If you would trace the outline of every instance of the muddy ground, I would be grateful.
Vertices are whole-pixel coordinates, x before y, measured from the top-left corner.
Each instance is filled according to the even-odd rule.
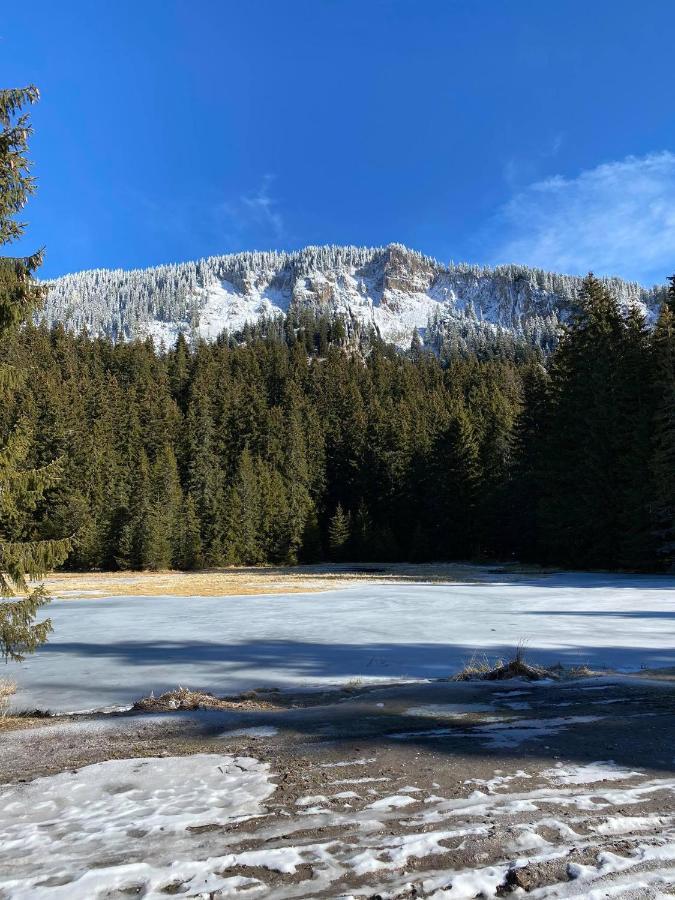
[[[263,816],[230,826],[201,828],[196,832],[194,854],[234,852],[249,862],[222,871],[223,887],[202,894],[194,882],[169,882],[161,892],[148,894],[141,882],[135,887],[137,896],[388,897],[490,897],[495,896],[656,898],[675,894],[675,682],[633,678],[598,678],[558,683],[460,683],[443,681],[298,695],[261,694],[262,703],[247,702],[242,708],[66,717],[36,721],[31,726],[0,732],[0,781],[13,784],[111,759],[178,756],[206,753],[255,758],[269,764],[274,790]]]

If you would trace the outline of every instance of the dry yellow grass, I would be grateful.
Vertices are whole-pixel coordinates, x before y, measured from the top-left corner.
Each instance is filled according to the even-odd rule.
[[[6,717],[9,711],[11,703],[11,698],[16,692],[16,682],[10,679],[0,678],[0,718]]]
[[[23,730],[43,725],[50,720],[40,717],[34,717],[8,715],[0,718],[0,733],[12,731]]]
[[[212,709],[261,710],[273,710],[283,708],[277,703],[271,702],[267,697],[276,698],[276,691],[261,693],[253,691],[233,697],[218,697],[205,691],[195,691],[185,687],[179,687],[155,697],[153,693],[149,696],[135,702],[133,706],[133,710],[145,712],[165,712],[179,710]]]
[[[15,694],[17,686],[15,681],[4,678],[0,678],[0,732],[30,728],[44,720],[40,718],[17,714],[11,711],[11,698]]]
[[[52,596],[65,599],[87,597],[134,596],[222,596],[317,592],[337,589],[360,581],[384,583],[469,581],[474,582],[490,579],[490,571],[484,567],[456,564],[383,564],[379,565],[315,565],[309,566],[211,569],[193,572],[166,571],[150,572],[55,573],[45,579],[45,586]]]

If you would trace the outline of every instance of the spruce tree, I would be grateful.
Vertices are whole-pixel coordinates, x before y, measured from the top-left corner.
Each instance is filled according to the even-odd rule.
[[[321,534],[316,510],[312,508],[307,517],[303,534],[303,539],[300,554],[300,561],[303,563],[312,563],[320,561],[323,557],[323,548],[321,538]]]
[[[345,512],[341,504],[338,503],[334,514],[330,521],[329,528],[329,546],[331,554],[331,558],[336,561],[341,561],[345,559],[349,543],[351,531],[351,519],[350,514]]]
[[[651,530],[648,484],[650,463],[652,452],[652,435],[654,418],[653,361],[650,355],[650,343],[643,314],[635,306],[626,314],[621,347],[616,362],[618,385],[616,404],[618,457],[616,461],[617,492],[620,498],[616,555],[616,564],[626,568],[643,569],[653,563],[653,537]]]
[[[178,519],[182,503],[182,497],[175,456],[170,446],[165,445],[158,454],[151,469],[150,486],[150,506],[148,518],[148,533],[146,537],[146,555],[145,564],[149,569],[170,569],[178,542]]]
[[[191,495],[187,494],[184,498],[179,519],[177,541],[174,551],[174,562],[177,567],[184,570],[192,570],[200,567],[203,563],[199,521],[194,502]]]
[[[22,524],[24,513],[34,510],[49,487],[53,485],[59,474],[58,461],[35,469],[30,467],[31,433],[20,417],[0,438],[0,656],[19,660],[46,640],[51,627],[49,620],[36,622],[36,614],[49,600],[43,586],[31,587],[29,580],[39,578],[65,559],[70,548],[70,540],[42,540]],[[18,239],[26,226],[13,217],[22,209],[35,188],[27,153],[31,129],[28,116],[22,112],[24,107],[37,101],[39,92],[33,86],[24,89],[0,90],[0,247]],[[27,258],[0,257],[0,341],[26,321],[43,298],[42,290],[35,284],[33,276],[43,256],[39,252]],[[0,403],[9,405],[24,376],[21,370],[0,358]]]
[[[155,540],[156,536],[153,529],[150,483],[150,468],[146,453],[142,448],[134,465],[128,506],[122,516],[118,532],[117,551],[115,559],[118,569],[138,569],[153,568],[151,554],[156,547]]]
[[[508,531],[512,548],[518,558],[530,561],[537,559],[540,551],[539,544],[538,513],[541,495],[542,460],[542,434],[545,427],[549,376],[544,366],[537,361],[525,368],[522,377],[522,403],[514,428],[514,461],[507,490],[508,502],[506,517],[503,525]]]
[[[373,523],[372,518],[365,502],[362,500],[357,510],[354,522],[352,541],[354,552],[354,558],[361,560],[367,560],[373,558]]]
[[[172,395],[182,412],[184,413],[187,405],[187,389],[189,381],[189,375],[190,357],[188,345],[184,335],[179,333],[175,347],[169,357],[169,375]]]
[[[310,491],[310,472],[306,455],[306,438],[303,432],[303,424],[301,418],[299,391],[294,386],[288,392],[284,412],[285,445],[281,465],[281,469],[285,482],[285,508],[282,513],[286,523],[286,533],[284,557],[283,561],[289,564],[297,563],[299,549],[303,543],[306,519],[312,506]]]
[[[423,350],[423,346],[419,331],[416,327],[413,331],[411,339],[410,352],[411,359],[416,362],[419,362]]]
[[[440,437],[435,449],[439,456],[435,467],[440,477],[434,489],[443,506],[437,520],[442,530],[440,546],[442,557],[452,559],[471,557],[480,542],[480,535],[476,534],[475,511],[478,494],[480,471],[477,440],[469,413],[461,407],[454,412],[448,427]]]
[[[664,301],[665,305],[669,308],[671,312],[675,315],[675,275],[671,275],[668,279],[669,284],[666,295]]]
[[[675,276],[672,276],[667,300],[663,305],[652,338],[652,353],[654,369],[655,409],[653,428],[653,451],[651,463],[651,513],[657,560],[667,569],[675,569]]]
[[[187,469],[185,486],[191,495],[200,524],[202,553],[205,561],[213,565],[222,563],[222,502],[222,471],[215,452],[214,421],[208,389],[208,378],[205,372],[200,372],[191,384],[188,411],[185,420],[185,450]]]
[[[290,547],[290,536],[289,521],[290,507],[283,477],[278,470],[259,457],[255,462],[257,502],[259,517],[257,528],[257,539],[260,562],[270,561],[276,563],[289,563]],[[293,561],[298,562],[294,554]]]
[[[241,455],[235,477],[227,499],[227,514],[225,536],[226,544],[227,562],[231,564],[255,565],[263,562],[264,558],[260,542],[261,502],[260,489],[254,461],[249,450],[246,447]]]
[[[550,561],[579,566],[611,567],[618,563],[622,499],[618,466],[628,438],[621,410],[623,379],[620,364],[625,338],[625,324],[616,301],[602,282],[590,275],[585,279],[579,301],[579,312],[561,341],[553,361],[549,394],[550,414],[548,418],[544,452],[545,465],[539,511],[544,548]]]

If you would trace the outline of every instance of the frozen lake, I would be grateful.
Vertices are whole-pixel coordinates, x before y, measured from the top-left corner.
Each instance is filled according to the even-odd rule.
[[[20,665],[10,663],[1,674],[19,681],[16,707],[72,711],[127,704],[153,690],[157,694],[180,685],[222,694],[257,687],[291,687],[333,684],[356,678],[366,681],[446,676],[458,670],[475,650],[493,656],[510,653],[519,641],[525,641],[532,661],[612,667],[623,670],[675,665],[675,578],[666,576],[624,576],[565,574],[483,584],[363,584],[325,593],[231,597],[127,597],[55,600],[48,609],[55,629],[48,644]]]

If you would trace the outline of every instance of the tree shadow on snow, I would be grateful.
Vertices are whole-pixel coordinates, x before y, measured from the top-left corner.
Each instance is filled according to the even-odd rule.
[[[420,674],[421,669],[433,682],[359,687],[333,695],[331,705],[279,710],[204,711],[182,714],[198,735],[217,738],[223,750],[223,730],[270,724],[308,740],[299,752],[309,752],[318,742],[329,740],[351,758],[358,752],[376,753],[396,747],[432,753],[431,765],[443,766],[458,754],[488,761],[496,767],[526,765],[528,759],[559,757],[563,761],[586,762],[609,759],[628,767],[672,772],[675,741],[675,686],[651,690],[644,684],[611,685],[589,682],[566,681],[549,684],[515,682],[451,682],[443,680],[474,654],[474,648],[465,645],[429,644],[335,644],[282,640],[243,642],[141,640],[104,643],[58,641],[58,636],[37,653],[46,662],[63,656],[69,681],[43,678],[34,687],[67,692],[90,667],[97,694],[119,704],[121,691],[129,700],[174,689],[180,684],[222,695],[231,695],[239,689],[276,686],[301,691],[303,681],[322,681],[324,689],[341,680],[379,678],[392,680]],[[573,665],[584,664],[601,669],[606,658],[620,655],[625,666],[638,669],[646,655],[664,666],[675,666],[675,647],[665,634],[662,647],[648,649],[599,646],[550,649],[528,646],[527,658],[535,663]],[[434,712],[434,704],[473,703],[494,705],[493,712],[507,718],[502,745],[493,736],[502,726],[455,720]],[[489,657],[510,656],[515,648],[506,644],[490,648]],[[423,717],[410,712],[421,703],[432,705]],[[520,743],[509,739],[522,721],[524,730]],[[509,691],[524,692],[515,695],[516,708],[509,707]],[[95,669],[105,659],[113,665]],[[378,709],[375,700],[387,701]]]

